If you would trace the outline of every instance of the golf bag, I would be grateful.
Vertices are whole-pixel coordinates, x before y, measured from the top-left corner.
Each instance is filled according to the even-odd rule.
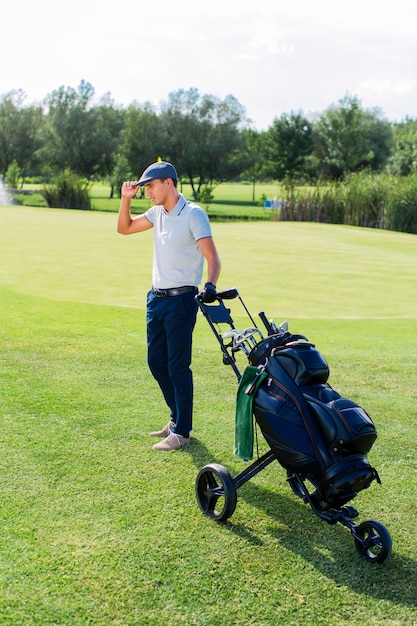
[[[268,376],[257,390],[253,403],[253,412],[263,435],[279,463],[289,472],[295,472],[308,479],[315,485],[314,499],[321,508],[339,507],[351,500],[361,490],[368,487],[374,479],[379,480],[376,470],[371,467],[366,457],[377,436],[375,426],[366,411],[354,402],[343,397],[328,385],[329,369],[328,364],[314,345],[298,336],[294,339],[290,333],[286,332],[262,340],[249,354],[249,363],[262,368]]]

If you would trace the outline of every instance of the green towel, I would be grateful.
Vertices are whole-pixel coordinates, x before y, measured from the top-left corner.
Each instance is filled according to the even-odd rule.
[[[253,366],[247,366],[244,371],[238,387],[236,404],[235,423],[235,438],[234,453],[237,457],[245,460],[249,460],[253,458],[253,443],[254,439],[253,422],[253,401],[258,387],[267,375],[263,370]],[[245,392],[250,388],[250,394]]]

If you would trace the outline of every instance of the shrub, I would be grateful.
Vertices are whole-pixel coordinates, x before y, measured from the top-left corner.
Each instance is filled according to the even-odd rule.
[[[212,187],[208,185],[203,186],[203,187],[200,192],[200,196],[199,200],[204,206],[207,212],[208,212],[209,207],[212,202],[214,198],[212,191]]]
[[[6,172],[5,177],[6,186],[12,189],[18,189],[21,179],[21,171],[15,159],[9,166]]]
[[[50,186],[45,186],[41,192],[49,207],[87,210],[91,210],[91,201],[88,188],[88,182],[76,175],[66,170],[54,179]]]

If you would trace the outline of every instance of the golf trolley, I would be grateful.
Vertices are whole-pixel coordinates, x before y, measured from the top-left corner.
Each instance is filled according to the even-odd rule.
[[[371,563],[382,563],[391,553],[392,543],[390,533],[382,523],[374,520],[365,521],[357,525],[353,520],[358,517],[358,511],[348,503],[362,490],[368,488],[373,481],[380,483],[378,473],[369,463],[366,456],[377,437],[375,426],[366,411],[352,401],[343,397],[328,384],[329,370],[328,364],[315,347],[305,336],[290,333],[286,321],[278,327],[261,312],[259,316],[266,331],[265,336],[257,326],[236,288],[219,292],[214,303],[205,303],[196,295],[197,303],[218,341],[223,355],[223,363],[232,367],[239,383],[237,402],[241,393],[252,397],[251,413],[270,449],[234,477],[220,464],[210,463],[200,470],[196,479],[196,495],[199,507],[204,514],[218,522],[226,521],[234,512],[237,502],[237,490],[249,480],[275,460],[286,470],[288,483],[294,494],[311,507],[314,513],[330,525],[340,523],[349,529],[358,553]],[[239,332],[224,301],[238,299],[250,321],[251,326]],[[242,351],[248,361],[243,375],[236,364],[236,354]],[[251,377],[248,383],[244,376],[248,371]]]

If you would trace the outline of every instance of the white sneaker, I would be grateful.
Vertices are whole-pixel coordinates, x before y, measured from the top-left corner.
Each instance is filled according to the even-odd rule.
[[[153,448],[154,450],[169,451],[177,450],[187,446],[190,444],[190,437],[186,438],[181,435],[175,433],[171,431],[169,435],[162,441],[154,445]]]

